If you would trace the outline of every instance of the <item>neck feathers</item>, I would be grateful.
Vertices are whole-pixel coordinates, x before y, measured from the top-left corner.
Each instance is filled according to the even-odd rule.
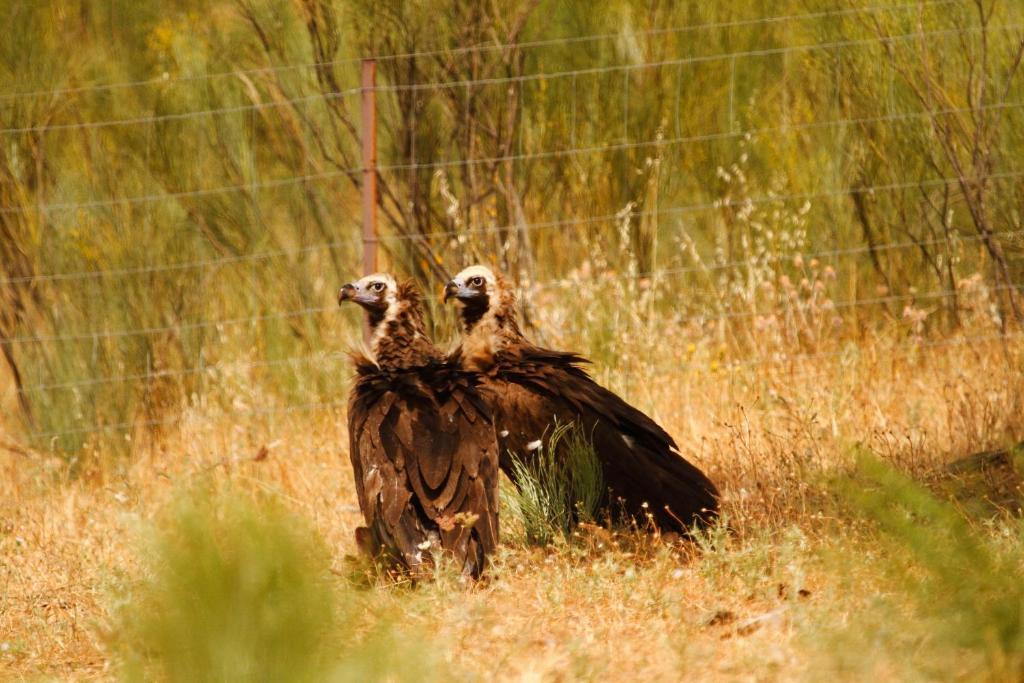
[[[524,339],[519,327],[516,314],[517,306],[516,297],[513,289],[502,277],[498,276],[496,291],[491,294],[489,304],[485,310],[464,309],[462,316],[464,327],[461,356],[464,367],[477,371],[485,370],[494,364],[494,354],[520,344]]]
[[[411,281],[400,283],[395,299],[379,319],[370,321],[372,333],[370,346],[377,365],[383,369],[401,369],[424,364],[442,357],[426,334],[423,319],[423,312],[420,294]]]

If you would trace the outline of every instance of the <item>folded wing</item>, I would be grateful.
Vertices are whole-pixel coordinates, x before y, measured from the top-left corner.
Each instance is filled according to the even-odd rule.
[[[430,562],[436,550],[451,556],[463,572],[478,577],[498,540],[497,497],[498,458],[493,424],[472,375],[438,362],[407,370],[385,371],[368,362],[357,365],[359,376],[351,397],[349,413],[350,451],[360,505],[376,546],[413,571]]]
[[[511,464],[506,453],[510,451],[522,458],[530,459],[540,439],[550,435],[554,423],[577,422],[591,438],[609,491],[605,501],[614,510],[619,504],[631,515],[640,520],[650,513],[661,528],[684,531],[695,523],[708,522],[718,510],[718,492],[712,482],[696,467],[681,456],[672,437],[648,416],[593,380],[581,366],[587,361],[578,355],[524,345],[499,354],[496,364],[484,374],[485,384],[494,397],[495,417],[503,468],[509,473]]]

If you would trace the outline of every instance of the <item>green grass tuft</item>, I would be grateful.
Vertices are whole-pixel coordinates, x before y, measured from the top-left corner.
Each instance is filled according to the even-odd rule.
[[[589,438],[580,426],[571,423],[556,426],[551,435],[531,459],[525,460],[513,454],[513,480],[516,486],[503,490],[508,506],[520,522],[526,543],[536,545],[546,545],[565,539],[579,522],[590,522],[596,520],[604,488],[604,483],[600,463]]]

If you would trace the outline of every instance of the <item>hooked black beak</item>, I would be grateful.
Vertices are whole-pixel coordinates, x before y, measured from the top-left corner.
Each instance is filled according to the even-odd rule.
[[[339,305],[343,304],[346,301],[354,300],[357,292],[356,288],[353,284],[349,283],[344,285],[343,285],[339,292],[338,299]]]
[[[446,304],[451,297],[457,297],[460,289],[456,282],[453,280],[448,282],[444,290],[443,301]]]

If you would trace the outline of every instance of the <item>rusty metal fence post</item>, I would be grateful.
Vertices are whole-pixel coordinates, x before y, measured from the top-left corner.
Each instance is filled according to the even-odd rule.
[[[363,59],[361,66],[362,127],[361,131],[362,163],[362,222],[363,274],[367,275],[377,272],[379,268],[378,249],[377,205],[376,131],[376,98],[375,83],[376,62],[371,59]],[[364,340],[368,347],[372,336],[367,322],[364,326]]]
[[[364,275],[376,272],[379,268],[378,255],[376,142],[377,135],[376,108],[376,61],[371,59],[363,59],[362,64],[361,81],[362,117],[362,223],[363,265]]]

